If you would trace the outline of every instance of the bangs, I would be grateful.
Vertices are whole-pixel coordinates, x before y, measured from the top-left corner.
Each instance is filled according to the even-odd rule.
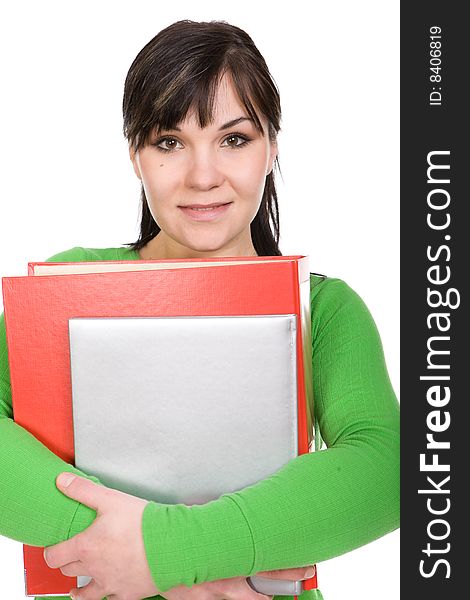
[[[226,66],[222,69],[211,73],[207,71],[201,73],[199,77],[195,77],[191,72],[191,65],[186,65],[164,91],[156,89],[152,95],[154,100],[147,105],[147,110],[143,110],[133,124],[135,132],[134,139],[129,136],[130,142],[138,149],[148,145],[153,132],[172,130],[184,121],[189,114],[194,114],[201,129],[213,123],[215,98],[223,76],[228,75],[241,104],[259,132],[264,135],[263,127],[252,99],[256,94],[250,79],[241,73],[234,73]]]

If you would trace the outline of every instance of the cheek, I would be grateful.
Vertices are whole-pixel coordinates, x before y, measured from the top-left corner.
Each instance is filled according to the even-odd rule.
[[[235,171],[233,176],[239,191],[245,195],[255,200],[261,197],[265,184],[266,177],[267,159],[265,155],[257,153],[247,158],[243,165],[239,165]]]
[[[153,203],[157,201],[160,203],[165,202],[178,186],[177,174],[174,173],[175,169],[166,163],[164,159],[155,163],[151,168],[145,169],[142,175],[142,181],[148,201]]]

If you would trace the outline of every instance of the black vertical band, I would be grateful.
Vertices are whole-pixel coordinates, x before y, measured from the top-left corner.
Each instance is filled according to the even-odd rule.
[[[467,418],[470,399],[466,376],[470,371],[470,345],[468,341],[468,281],[470,274],[470,227],[465,217],[470,200],[466,177],[470,170],[470,155],[468,148],[470,113],[465,90],[468,86],[470,27],[463,14],[464,3],[430,1],[422,2],[401,2],[401,9],[401,335],[402,482],[401,561],[401,598],[449,599],[468,596],[466,540],[470,527],[467,516],[470,493],[467,489],[470,452],[470,423]]]

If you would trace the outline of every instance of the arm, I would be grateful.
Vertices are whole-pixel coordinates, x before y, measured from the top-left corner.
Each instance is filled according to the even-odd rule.
[[[1,314],[0,319],[0,496],[2,509],[0,513],[0,534],[32,546],[43,546],[53,544],[66,539],[75,533],[84,529],[94,521],[95,511],[66,497],[58,491],[54,481],[60,472],[69,471],[88,477],[87,475],[60,459],[27,431],[13,421],[13,416],[7,348],[4,318]],[[83,260],[81,248],[57,255],[49,260]],[[98,482],[93,476],[88,478]]]
[[[312,298],[313,382],[316,417],[328,449],[298,457],[267,479],[202,506],[166,505],[151,502],[145,508],[143,522],[144,541],[151,570],[157,586],[163,592],[179,584],[187,585],[262,571],[310,564],[331,558],[367,543],[397,528],[399,524],[399,409],[388,375],[378,332],[367,308],[357,294],[340,280],[328,279],[314,287]]]

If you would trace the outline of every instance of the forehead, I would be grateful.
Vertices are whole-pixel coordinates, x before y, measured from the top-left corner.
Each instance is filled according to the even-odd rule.
[[[212,114],[212,122],[205,127],[210,128],[216,128],[223,124],[240,117],[244,117],[249,118],[249,115],[238,94],[231,78],[228,74],[224,74],[221,78],[215,90]],[[196,127],[203,130],[200,126],[196,106],[192,106],[185,117],[178,126],[183,127]],[[263,126],[267,125],[262,115],[258,115]],[[247,125],[253,121],[246,121]]]

